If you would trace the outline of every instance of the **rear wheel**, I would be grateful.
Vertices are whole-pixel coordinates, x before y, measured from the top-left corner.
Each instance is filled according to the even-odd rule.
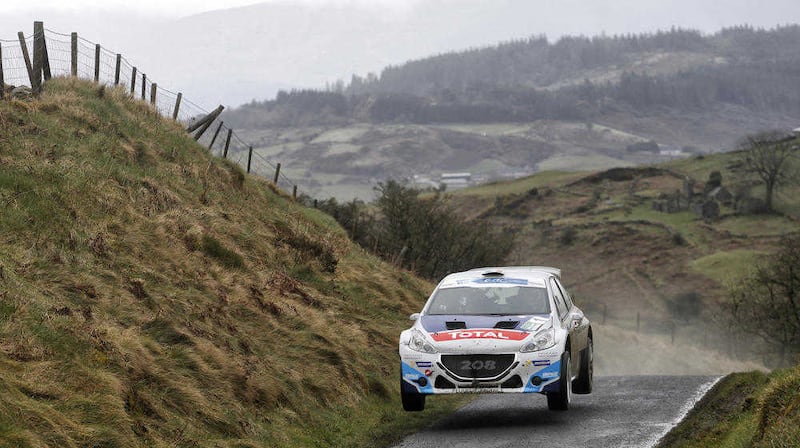
[[[401,379],[400,382],[400,389],[402,405],[404,410],[410,412],[416,412],[424,410],[426,395],[408,391],[406,389],[412,387],[408,385]]]
[[[578,378],[573,383],[573,392],[577,394],[588,394],[592,392],[593,384],[593,341],[589,337],[586,349],[582,350],[580,369]]]
[[[561,368],[559,380],[559,392],[551,392],[547,394],[548,409],[555,411],[564,411],[568,410],[571,399],[572,390],[570,352],[566,350],[561,357]]]

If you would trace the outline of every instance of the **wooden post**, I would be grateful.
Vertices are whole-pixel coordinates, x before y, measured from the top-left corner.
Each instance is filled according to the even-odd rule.
[[[275,172],[274,179],[273,183],[276,185],[278,184],[278,181],[281,167],[281,163],[277,163]]]
[[[47,49],[45,34],[43,24],[43,22],[34,22],[34,33],[39,35],[40,41],[40,47],[42,54],[42,73],[45,81],[50,80],[52,76]]]
[[[78,34],[75,32],[71,32],[71,60],[70,58],[71,65],[71,77],[77,77],[78,73]]]
[[[637,312],[636,319],[636,321],[637,335],[640,331],[640,312]]]
[[[211,151],[214,144],[219,134],[224,123],[224,121],[220,121],[220,122],[216,130],[208,147],[209,151]]]
[[[152,83],[151,86],[150,103],[155,106],[156,105],[157,87],[157,83]]]
[[[41,91],[43,64],[43,49],[42,51],[43,26],[42,22],[34,22],[33,49],[33,58],[31,84],[31,89],[34,95],[39,95]]]
[[[0,99],[3,99],[5,96],[5,87],[3,70],[2,55],[2,43],[0,43]]]
[[[224,109],[224,106],[220,105],[213,111],[204,117],[198,120],[192,124],[187,127],[187,132],[191,133],[204,126],[203,133],[210,125],[221,113]]]
[[[315,198],[313,202],[313,208],[317,209],[318,207],[318,199]]]
[[[130,91],[130,93],[133,97],[135,90],[136,81],[137,73],[137,69],[138,68],[134,67],[132,69],[132,73]]]
[[[146,83],[147,79],[146,74],[142,73],[142,78],[141,95],[141,99],[144,100],[146,99]]]
[[[223,158],[227,158],[229,147],[231,140],[233,130],[232,129],[228,129],[228,131],[225,145],[223,154]]]
[[[119,85],[120,80],[121,66],[121,54],[117,54],[116,56],[115,73],[115,79],[114,84],[115,86]]]
[[[297,198],[297,185],[294,185],[293,188],[293,200],[296,200]]]
[[[182,99],[182,94],[180,91],[177,95],[176,101],[173,112],[173,120],[177,120],[178,115],[180,106]]]
[[[33,70],[30,57],[25,39],[23,32],[18,32],[18,36],[21,48],[28,73],[30,82],[33,88],[34,81],[34,77]]]
[[[253,148],[251,145],[249,148],[248,156],[247,169],[247,173],[250,173],[251,169],[251,164],[252,158]]]
[[[355,199],[353,199],[352,206],[352,210],[353,220],[351,232],[351,239],[355,240],[357,231],[358,213],[357,204]]]
[[[32,72],[33,76],[31,79],[31,90],[35,96],[42,93],[42,67],[44,64],[44,56],[42,53],[42,36],[44,35],[44,31],[39,32],[39,27],[42,26],[42,22],[33,22],[33,61]]]
[[[101,48],[100,44],[96,44],[95,47],[95,65],[94,80],[95,82],[99,82],[100,76],[100,60]]]

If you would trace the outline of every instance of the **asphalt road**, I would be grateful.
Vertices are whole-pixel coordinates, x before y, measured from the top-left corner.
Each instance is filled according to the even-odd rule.
[[[426,429],[403,440],[394,448],[444,448],[597,447],[651,447],[688,412],[691,407],[716,381],[717,377],[675,376],[640,376],[636,377],[607,377],[595,379],[595,390],[591,395],[575,395],[570,410],[565,412],[548,411],[545,397],[537,394],[486,395],[472,402],[452,415]],[[436,400],[435,395],[427,400]]]

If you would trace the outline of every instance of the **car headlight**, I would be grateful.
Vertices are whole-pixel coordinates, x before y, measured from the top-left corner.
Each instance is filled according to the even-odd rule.
[[[532,352],[547,349],[554,346],[556,342],[555,339],[555,331],[552,327],[541,331],[535,334],[530,342],[526,342],[520,350],[520,352]]]
[[[428,341],[423,333],[418,330],[414,329],[412,333],[411,339],[408,345],[410,349],[421,352],[428,353],[437,353],[436,348]]]

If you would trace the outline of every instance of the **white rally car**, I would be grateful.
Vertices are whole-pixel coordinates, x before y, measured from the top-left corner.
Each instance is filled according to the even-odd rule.
[[[560,280],[560,269],[548,267],[499,267],[477,269],[448,275],[437,286],[420,313],[411,315],[414,325],[401,333],[399,347],[401,362],[401,393],[403,408],[407,411],[422,411],[427,395],[461,393],[537,393],[546,394],[549,410],[568,410],[572,393],[587,394],[593,390],[593,350],[591,325],[581,310],[575,306]]]

